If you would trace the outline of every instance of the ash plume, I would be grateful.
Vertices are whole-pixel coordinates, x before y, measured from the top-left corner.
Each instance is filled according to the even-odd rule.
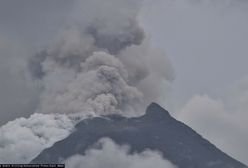
[[[82,0],[75,3],[75,9],[69,18],[68,22],[69,26],[59,33],[58,37],[51,46],[30,59],[29,68],[34,80],[39,80],[42,86],[42,92],[40,96],[40,103],[36,112],[43,113],[56,113],[77,114],[75,113],[98,115],[117,113],[124,115],[137,115],[146,104],[156,100],[159,96],[160,81],[173,79],[173,72],[168,59],[165,56],[153,51],[145,37],[144,31],[140,26],[137,19],[139,8],[142,6],[140,1],[135,1],[107,0],[103,1],[97,0]]]
[[[22,109],[18,106],[16,106],[18,113],[13,112],[12,119],[16,119],[7,123],[0,128],[0,163],[6,163],[14,162],[23,163],[28,163],[40,152],[54,143],[64,138],[73,131],[74,126],[77,121],[90,115],[103,115],[116,113],[127,116],[131,116],[138,115],[145,111],[146,104],[159,98],[159,91],[162,80],[168,80],[169,81],[173,79],[173,72],[169,61],[166,56],[155,50],[150,47],[149,41],[145,36],[144,30],[140,26],[138,20],[139,9],[142,1],[136,0],[75,0],[73,9],[68,14],[65,26],[61,26],[57,31],[54,41],[49,41],[49,46],[28,59],[28,71],[30,76],[23,78],[29,89],[31,94],[30,99],[35,101],[26,101],[23,95],[17,97],[18,101],[23,100],[27,105],[32,104],[32,110],[25,115]],[[20,78],[15,78],[14,86],[8,90],[16,91],[12,89],[16,85],[21,86],[16,80]],[[27,116],[32,115],[28,118],[17,118],[21,116]],[[13,103],[12,95],[9,101]],[[24,88],[21,92],[27,92]]]

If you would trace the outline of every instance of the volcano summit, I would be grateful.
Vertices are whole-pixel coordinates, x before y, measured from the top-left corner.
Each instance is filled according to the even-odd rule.
[[[116,115],[111,115],[103,117],[97,117],[89,119],[86,119],[77,124],[76,129],[72,134],[63,140],[56,143],[50,148],[46,149],[42,152],[31,163],[56,163],[61,162],[76,154],[85,155],[87,150],[94,146],[97,141],[102,138],[109,138],[119,145],[130,145],[130,153],[140,153],[146,149],[160,151],[163,157],[171,162],[175,165],[180,168],[246,168],[247,166],[232,158],[220,150],[189,127],[173,118],[170,114],[156,103],[151,103],[146,110],[146,114],[140,117],[128,118]]]

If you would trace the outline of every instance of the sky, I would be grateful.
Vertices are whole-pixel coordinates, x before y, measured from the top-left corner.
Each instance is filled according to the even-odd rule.
[[[247,56],[248,52],[247,46],[248,42],[248,14],[247,10],[248,6],[248,1],[240,1],[236,0],[222,1],[201,0],[197,1],[184,1],[177,0],[173,1],[156,1],[156,3],[147,0],[143,15],[141,16],[147,32],[149,32],[153,43],[157,47],[162,48],[170,59],[174,68],[176,77],[169,89],[169,95],[164,100],[163,106],[170,110],[176,118],[186,123],[224,151],[247,164],[247,128],[248,130],[247,119],[248,114],[247,107],[247,82],[248,70],[247,66],[248,58]]]
[[[182,1],[178,0],[170,1],[157,1],[155,3],[148,0],[146,11],[143,17],[145,28],[151,34],[152,42],[157,47],[164,49],[166,53],[171,60],[175,71],[176,77],[173,86],[175,96],[178,102],[182,103],[187,99],[196,93],[202,94],[206,93],[212,96],[219,96],[226,92],[226,87],[246,77],[248,73],[247,64],[248,56],[247,58],[248,26],[247,13],[248,2],[236,0],[222,1],[201,0],[197,1]]]
[[[160,95],[159,103],[169,110],[173,116],[189,125],[225,152],[245,163],[248,164],[247,150],[248,137],[247,132],[248,124],[248,70],[247,66],[248,56],[248,1],[244,0],[158,0],[154,1],[144,0],[143,4],[138,15],[138,20],[145,32],[151,46],[166,54],[164,67],[172,66],[164,69],[170,73],[163,75],[170,79],[162,82],[164,95]],[[0,76],[1,80],[0,87],[0,125],[19,117],[26,117],[33,113],[39,106],[40,90],[39,83],[34,83],[27,73],[28,58],[34,55],[54,42],[58,32],[65,28],[70,17],[74,18],[77,13],[70,14],[75,8],[72,3],[66,0],[39,1],[27,0],[20,1],[10,0],[1,0],[0,5]],[[152,68],[151,72],[160,71]],[[154,61],[155,66],[160,61]],[[135,53],[134,49],[128,53]],[[167,75],[171,73],[173,67],[173,75]],[[76,17],[75,21],[81,18]]]

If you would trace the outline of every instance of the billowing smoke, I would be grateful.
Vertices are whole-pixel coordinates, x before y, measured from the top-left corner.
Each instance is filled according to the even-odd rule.
[[[136,115],[142,111],[141,107],[145,108],[146,104],[159,98],[158,90],[160,89],[161,81],[173,79],[173,73],[169,61],[165,56],[158,52],[154,52],[149,46],[149,42],[145,38],[144,32],[137,20],[137,14],[141,5],[139,1],[106,0],[81,0],[76,3],[75,9],[69,21],[70,26],[59,33],[58,37],[50,47],[35,56],[31,58],[29,66],[34,79],[41,82],[43,90],[40,97],[40,105],[36,112],[43,113],[74,113],[95,114],[100,115],[105,114],[118,113],[124,115]]]
[[[115,113],[128,116],[138,115],[144,112],[147,104],[158,99],[162,81],[169,81],[173,79],[173,71],[169,61],[164,54],[150,47],[149,40],[145,38],[145,34],[138,22],[138,14],[141,4],[141,0],[75,0],[72,13],[67,16],[66,26],[61,26],[54,41],[50,42],[48,47],[29,59],[28,64],[28,68],[32,79],[24,82],[33,86],[30,94],[36,93],[33,99],[30,95],[32,100],[26,101],[22,95],[18,99],[24,101],[23,105],[32,104],[33,114],[28,119],[20,118],[10,122],[0,128],[0,163],[27,163],[31,160],[44,149],[50,146],[55,142],[66,137],[74,128],[75,120],[70,117],[81,117],[85,115],[102,115]],[[14,114],[10,117],[30,116],[31,112],[24,113],[21,111],[18,115]],[[155,154],[155,159],[160,159],[160,155]],[[142,160],[139,156],[134,155],[130,159],[133,157]],[[147,156],[141,156],[145,158],[151,155],[148,151]],[[13,103],[12,96],[9,102]],[[122,155],[127,155],[125,150]]]
[[[65,161],[66,167],[71,168],[81,168],[83,164],[83,166],[89,168],[113,168],[150,168],[156,166],[156,168],[174,168],[177,166],[175,166],[171,163],[163,158],[159,152],[147,150],[142,152],[143,153],[135,153],[131,154],[129,151],[128,146],[120,146],[114,143],[111,139],[106,138],[102,138],[97,144],[98,148],[88,150],[84,156],[78,155],[73,156]]]
[[[74,123],[68,117],[64,115],[42,114],[34,114],[27,119],[23,118],[19,118],[13,121],[9,122],[5,125],[0,128],[0,163],[28,163],[40,153],[44,149],[53,145],[53,143],[66,137],[72,131],[74,127]]]

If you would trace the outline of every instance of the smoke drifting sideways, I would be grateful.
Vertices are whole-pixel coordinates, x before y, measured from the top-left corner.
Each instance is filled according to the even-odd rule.
[[[65,26],[58,30],[58,36],[53,42],[49,42],[49,47],[29,59],[28,66],[31,77],[28,81],[30,85],[34,85],[37,90],[36,94],[38,95],[37,106],[29,118],[18,118],[3,125],[0,129],[0,163],[27,163],[43,150],[69,135],[73,129],[76,122],[75,119],[81,119],[89,116],[113,114],[120,114],[126,116],[134,116],[139,115],[144,112],[147,104],[158,99],[161,93],[160,89],[163,81],[172,81],[174,76],[170,62],[167,57],[160,52],[151,48],[143,30],[140,26],[137,19],[141,1],[137,0],[74,0],[74,8]],[[26,116],[21,110],[15,117]]]
[[[88,150],[84,156],[78,155],[73,156],[66,160],[65,163],[66,167],[71,168],[79,168],[83,166],[89,168],[108,168],[112,167],[117,168],[150,168],[154,166],[155,163],[157,168],[177,168],[173,164],[163,158],[159,152],[147,150],[142,152],[143,153],[130,153],[129,151],[129,147],[127,146],[118,146],[120,145],[114,143],[111,139],[105,138],[103,138],[96,144],[97,148],[95,148]]]
[[[0,163],[4,164],[14,163],[12,164],[19,163],[28,163],[39,154],[42,150],[51,146],[57,141],[64,138],[70,134],[74,127],[74,123],[68,117],[64,115],[46,114],[32,114],[28,119],[24,118],[19,118],[13,121],[9,122],[5,125],[0,128]]]
[[[53,44],[45,50],[36,55],[30,59],[29,66],[33,79],[40,82],[42,87],[38,108],[36,112],[41,113],[83,114],[98,115],[112,114],[115,113],[127,116],[133,116],[138,115],[143,112],[147,104],[158,99],[162,81],[168,81],[173,80],[173,72],[169,59],[160,52],[153,50],[149,45],[149,41],[145,39],[145,34],[138,22],[137,16],[141,5],[141,1],[131,0],[126,1],[118,0],[82,0],[75,3],[75,8],[68,22],[69,26],[60,32]]]

